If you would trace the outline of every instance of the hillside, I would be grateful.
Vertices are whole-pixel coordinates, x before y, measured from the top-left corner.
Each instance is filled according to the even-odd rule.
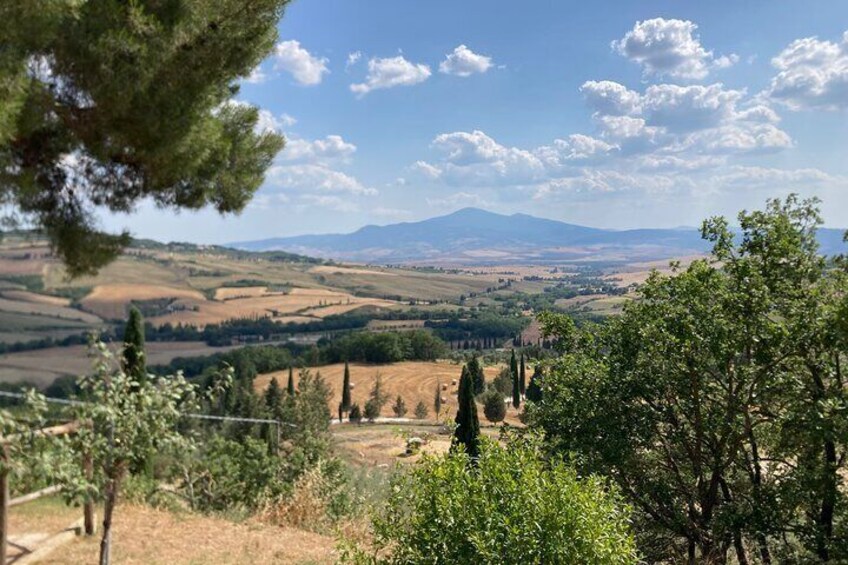
[[[388,263],[403,262],[432,262],[466,264],[504,264],[520,262],[548,263],[562,261],[647,261],[701,253],[709,250],[709,244],[701,239],[699,230],[693,228],[613,230],[593,228],[522,214],[502,215],[475,208],[465,208],[451,214],[421,221],[380,226],[366,226],[350,234],[309,235],[232,243],[233,247],[255,251],[277,250],[329,258]],[[831,254],[841,251],[842,230],[826,229],[820,232],[823,253]]]

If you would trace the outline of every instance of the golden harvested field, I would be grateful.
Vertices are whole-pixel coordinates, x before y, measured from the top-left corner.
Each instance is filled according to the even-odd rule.
[[[17,301],[66,307],[70,305],[70,299],[56,296],[51,296],[20,290],[7,290],[0,293],[3,298]]]
[[[24,301],[8,299],[4,294],[4,298],[0,298],[0,313],[8,313],[31,314],[48,318],[55,318],[69,320],[77,320],[89,324],[97,324],[103,322],[97,316],[71,308],[47,303],[43,303],[31,301]]]
[[[331,537],[293,528],[266,524],[252,520],[238,523],[219,518],[184,512],[174,512],[137,505],[120,504],[115,512],[113,528],[113,563],[120,565],[142,564],[183,565],[207,563],[241,565],[260,563],[290,564],[307,563],[316,564],[333,563],[335,540]],[[86,563],[97,563],[100,536],[89,537],[79,537],[60,547],[40,563],[59,565]],[[82,514],[78,508],[69,513],[58,500],[52,499],[49,503],[40,503],[37,516],[50,520],[51,512],[72,520],[60,525],[59,530],[68,525]],[[17,519],[17,509],[13,508],[10,520],[14,530]]]
[[[122,319],[126,317],[127,308],[131,301],[138,301],[175,298],[205,300],[203,294],[198,291],[155,284],[134,284],[120,283],[118,284],[107,284],[95,286],[91,292],[80,301],[85,309],[95,313],[106,319]]]
[[[616,284],[616,286],[625,287],[634,284],[643,284],[654,270],[664,274],[671,274],[672,270],[669,265],[672,260],[665,260],[661,261],[656,261],[636,263],[631,264],[621,271],[608,274],[603,278]],[[680,266],[684,269],[694,261],[706,257],[702,255],[694,255],[678,258],[673,261],[680,261]]]
[[[324,274],[355,275],[355,274],[366,275],[398,276],[398,273],[388,271],[380,270],[376,268],[371,269],[328,265],[320,265],[312,268],[309,272],[313,273]]]
[[[408,410],[407,417],[411,417],[418,402],[423,401],[428,408],[431,419],[437,384],[447,385],[447,389],[442,391],[442,395],[445,400],[443,404],[443,414],[453,415],[456,408],[456,400],[457,386],[451,384],[454,379],[458,382],[461,372],[461,365],[445,361],[433,362],[417,362],[411,361],[384,365],[350,364],[352,391],[352,401],[363,407],[378,374],[382,376],[382,382],[391,401],[383,407],[381,415],[387,417],[394,416],[391,407],[398,395],[402,395]],[[332,415],[336,415],[343,382],[344,363],[319,367],[312,370],[319,372],[325,380],[333,394],[329,402]],[[288,370],[259,375],[254,382],[257,391],[262,392],[268,385],[272,378],[276,378],[283,388],[287,384]],[[486,366],[484,370],[487,380],[493,379],[500,370],[500,366]]]
[[[214,299],[219,301],[223,301],[237,298],[254,297],[263,296],[269,294],[267,286],[252,286],[250,287],[222,287],[215,290]]]
[[[210,301],[201,296],[176,300],[173,304],[174,311],[168,314],[151,318],[153,324],[180,323],[201,326],[212,323],[218,323],[229,319],[242,318],[304,316],[321,318],[328,315],[344,313],[365,306],[392,308],[398,306],[397,302],[372,298],[357,297],[346,293],[322,289],[295,288],[288,293],[271,293],[263,295],[229,299],[224,301]]]
[[[88,347],[81,346],[55,347],[0,355],[0,382],[14,383],[24,381],[28,381],[41,386],[48,386],[56,377],[68,375],[79,376],[91,370],[92,360],[88,355]],[[147,361],[149,365],[164,364],[168,363],[176,357],[184,357],[206,355],[233,349],[238,346],[211,347],[202,342],[147,342]]]

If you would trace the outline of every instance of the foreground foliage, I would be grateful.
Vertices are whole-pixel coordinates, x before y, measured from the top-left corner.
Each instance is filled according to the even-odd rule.
[[[630,530],[628,508],[621,503],[617,494],[608,490],[603,480],[595,477],[579,479],[572,469],[558,461],[545,461],[538,440],[511,438],[506,448],[491,440],[482,439],[479,460],[473,466],[465,453],[456,451],[437,457],[426,456],[418,466],[395,478],[389,500],[373,522],[373,548],[345,546],[341,560],[354,563],[432,563],[436,564],[471,563],[579,563],[589,565],[633,564],[637,562],[635,546]]]
[[[845,470],[848,445],[848,391],[843,373],[848,336],[848,304],[845,265],[818,256],[815,232],[821,221],[814,202],[800,202],[791,196],[786,202],[772,201],[766,211],[739,214],[741,233],[734,235],[721,217],[704,223],[703,236],[714,243],[712,258],[698,261],[671,277],[654,274],[640,290],[641,299],[628,304],[623,315],[603,327],[579,332],[565,316],[547,315],[542,319],[546,332],[556,338],[561,356],[541,382],[541,398],[528,408],[529,421],[546,432],[552,448],[573,458],[581,471],[604,474],[614,479],[637,512],[640,545],[651,561],[725,563],[730,552],[739,563],[844,562],[848,559],[848,505]]]

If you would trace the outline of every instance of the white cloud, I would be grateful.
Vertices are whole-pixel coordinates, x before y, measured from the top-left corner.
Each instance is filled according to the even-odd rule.
[[[642,98],[643,113],[648,125],[662,127],[672,131],[690,131],[716,127],[734,116],[737,103],[745,96],[743,91],[725,89],[721,83],[706,86],[694,85],[685,87],[669,84],[653,85],[648,88]]]
[[[454,208],[462,206],[468,206],[487,207],[491,205],[490,202],[485,199],[480,195],[475,193],[462,192],[458,192],[443,198],[426,198],[425,200],[429,206],[437,208]]]
[[[414,215],[410,211],[401,209],[381,207],[377,207],[370,211],[375,216],[382,218],[393,220],[403,220],[411,218]]]
[[[767,93],[773,99],[784,104],[792,110],[814,109],[837,110],[848,108],[848,31],[845,31],[840,42],[822,41],[815,37],[800,39],[793,42],[772,60],[772,64],[779,72],[772,80]]]
[[[491,57],[475,53],[465,45],[463,44],[455,48],[453,52],[446,55],[445,60],[440,63],[439,70],[441,73],[454,75],[462,77],[467,77],[476,73],[484,73],[493,66]]]
[[[641,65],[646,75],[667,76],[680,79],[698,80],[706,77],[712,68],[725,68],[737,62],[739,56],[733,55],[715,58],[713,52],[705,49],[696,35],[697,25],[690,21],[674,19],[656,18],[637,22],[633,29],[627,32],[622,39],[612,42],[611,46],[614,51]]]
[[[345,69],[347,70],[354,65],[361,59],[362,55],[361,51],[356,51],[348,54],[346,62]]]
[[[544,166],[541,160],[530,151],[501,145],[482,131],[477,130],[470,132],[454,132],[438,135],[431,145],[442,154],[445,162],[441,168],[442,172],[441,177],[451,184],[518,184],[536,181],[544,175]]]
[[[414,64],[400,55],[390,58],[371,58],[368,63],[368,72],[365,82],[351,84],[350,89],[353,93],[362,96],[374,90],[404,86],[408,86],[420,83],[428,79],[431,74],[430,68],[423,64]]]
[[[267,80],[267,76],[262,69],[261,66],[258,66],[252,70],[249,76],[244,79],[247,83],[255,84],[259,84],[263,83]]]
[[[641,97],[637,92],[630,90],[618,83],[611,81],[587,81],[580,88],[586,101],[593,110],[605,115],[625,115],[637,113],[640,107]]]
[[[436,179],[440,177],[442,173],[441,169],[429,163],[422,160],[419,160],[411,166],[411,170],[418,172],[428,178],[432,179]]]
[[[293,125],[298,121],[296,119],[288,114],[284,113],[278,116],[265,109],[259,109],[257,122],[255,130],[259,132],[270,131],[281,133],[284,129]]]
[[[337,196],[306,194],[301,197],[301,201],[313,205],[339,212],[356,212],[360,209],[356,203],[346,200]]]
[[[346,141],[340,135],[329,135],[322,139],[311,140],[297,139],[290,139],[280,156],[283,161],[301,161],[326,163],[334,161],[346,161],[354,154],[357,149],[355,145]]]
[[[294,165],[274,165],[268,171],[266,177],[269,187],[280,190],[288,190],[309,193],[346,193],[363,196],[372,196],[377,194],[377,190],[364,185],[357,179],[343,172],[333,169],[321,164],[298,164]]]
[[[295,40],[288,40],[277,44],[274,54],[275,68],[284,70],[290,73],[299,84],[309,86],[320,84],[324,75],[330,72],[327,67],[328,59],[326,58],[313,56]]]

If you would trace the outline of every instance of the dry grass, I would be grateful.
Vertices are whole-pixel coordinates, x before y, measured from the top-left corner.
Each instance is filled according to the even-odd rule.
[[[85,309],[95,313],[106,319],[121,319],[125,317],[127,308],[131,301],[137,301],[176,298],[183,299],[205,300],[203,294],[194,290],[182,288],[178,288],[155,284],[120,283],[98,285],[80,302]]]
[[[44,295],[22,290],[8,290],[1,293],[2,297],[11,300],[31,303],[65,307],[70,305],[70,299],[61,297]]]
[[[167,322],[189,324],[200,326],[236,318],[254,318],[271,316],[276,319],[292,316],[323,317],[328,315],[344,313],[365,306],[371,306],[388,308],[398,306],[396,302],[371,298],[358,297],[347,293],[323,289],[296,288],[287,293],[269,293],[228,299],[224,301],[210,301],[203,298],[188,298],[176,300],[173,305],[176,310],[172,313],[150,319],[151,323],[162,324]]]
[[[285,564],[308,563],[333,563],[334,538],[301,530],[258,523],[234,523],[220,518],[190,514],[178,514],[142,506],[122,505],[116,511],[114,521],[113,548],[113,563],[126,565],[137,564],[251,564],[266,563]],[[78,538],[43,562],[58,565],[66,565],[82,563],[96,563],[100,539]]]
[[[310,269],[310,273],[327,274],[352,275],[356,274],[373,275],[398,276],[397,273],[373,269],[324,265],[320,265]]]
[[[383,365],[350,364],[351,382],[354,386],[352,393],[352,401],[363,407],[378,374],[391,401],[384,406],[381,413],[384,416],[394,416],[391,406],[398,395],[403,398],[408,410],[407,417],[413,417],[414,408],[419,401],[424,401],[432,417],[433,406],[437,384],[447,385],[447,390],[442,391],[442,396],[446,400],[443,404],[443,415],[451,416],[456,408],[456,400],[457,386],[451,384],[454,379],[458,381],[461,371],[461,365],[443,361],[441,362],[405,362]],[[331,414],[336,415],[343,381],[344,364],[334,364],[317,368],[333,393],[329,403]],[[273,377],[284,387],[287,380],[288,370],[259,375],[254,382],[257,391],[264,391]],[[484,369],[488,380],[494,379],[501,367],[489,366]]]
[[[16,313],[23,314],[31,314],[51,318],[57,318],[69,320],[76,320],[90,324],[98,324],[103,321],[94,315],[67,307],[54,305],[49,303],[27,302],[4,298],[0,298],[0,312]]]
[[[220,301],[228,300],[236,298],[254,297],[261,296],[268,294],[267,286],[253,286],[251,287],[222,287],[215,290],[214,299]]]

